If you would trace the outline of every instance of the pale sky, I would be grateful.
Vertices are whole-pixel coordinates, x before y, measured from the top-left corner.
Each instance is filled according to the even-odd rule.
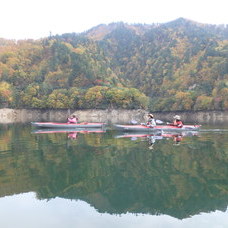
[[[228,24],[228,0],[2,0],[0,3],[0,38],[13,39],[37,39],[49,36],[50,32],[54,35],[73,32],[80,33],[100,24],[108,24],[113,22],[140,23],[144,23],[148,24],[168,22],[176,19],[182,17],[202,23],[217,24]]]

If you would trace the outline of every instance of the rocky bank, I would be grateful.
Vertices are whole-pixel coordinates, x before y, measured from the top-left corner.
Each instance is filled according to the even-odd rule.
[[[147,118],[148,111],[139,109],[137,110],[118,110],[114,109],[100,110],[53,110],[27,109],[11,109],[5,108],[0,110],[0,123],[16,123],[21,122],[23,123],[35,121],[49,121],[66,122],[67,116],[74,114],[78,117],[80,122],[88,121],[89,122],[105,122],[109,124],[116,123],[129,123],[133,120],[139,122],[137,123],[145,122]],[[185,123],[215,124],[221,124],[228,125],[228,111],[198,111],[196,112],[190,111],[186,112],[158,112],[154,113],[155,119],[159,119],[165,121],[171,121],[175,114],[181,115],[182,119]]]

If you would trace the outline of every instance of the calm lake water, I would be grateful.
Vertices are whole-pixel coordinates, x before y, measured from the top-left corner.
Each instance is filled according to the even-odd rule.
[[[181,135],[161,132],[155,135],[129,135],[109,130],[105,132],[35,132],[29,124],[0,125],[0,201],[1,227],[26,228],[44,228],[107,227],[112,228],[141,227],[145,228],[158,227],[227,227],[228,221],[228,126],[219,127],[213,126],[214,130],[210,132],[211,127],[204,128],[202,132],[195,133],[191,132]]]

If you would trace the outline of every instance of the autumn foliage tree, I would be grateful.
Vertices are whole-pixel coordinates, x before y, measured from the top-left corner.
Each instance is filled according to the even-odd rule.
[[[102,25],[80,34],[66,34],[53,36],[38,40],[23,40],[17,41],[0,39],[0,101],[1,107],[23,108],[76,108],[80,109],[97,108],[123,108],[127,109],[148,108],[153,111],[200,110],[228,110],[227,96],[228,84],[228,38],[227,27],[200,24],[180,18],[174,21],[162,24],[142,25],[137,24],[131,25],[120,22],[107,25]]]
[[[0,83],[0,105],[1,107],[5,107],[10,106],[13,101],[13,89],[11,85],[8,83],[3,81],[1,82]]]

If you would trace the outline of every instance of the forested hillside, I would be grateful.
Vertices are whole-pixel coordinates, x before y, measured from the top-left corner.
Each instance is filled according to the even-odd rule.
[[[73,108],[77,109],[98,108],[148,108],[152,111],[185,110],[228,110],[228,26],[205,25],[181,18],[168,23],[147,25],[141,24],[130,25],[123,23],[114,23],[107,25],[99,25],[86,32],[79,34],[74,33],[48,37],[40,40],[23,40],[17,41],[0,39],[0,107],[25,108]]]

